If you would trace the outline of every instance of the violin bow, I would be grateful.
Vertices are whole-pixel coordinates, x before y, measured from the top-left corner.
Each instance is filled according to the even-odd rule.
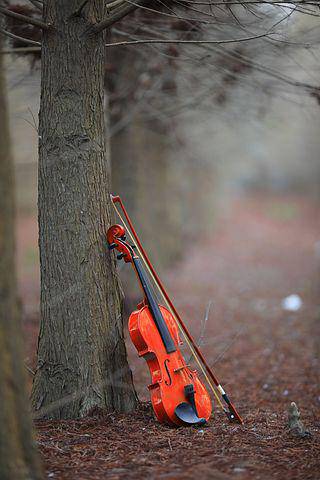
[[[131,239],[136,245],[136,247],[150,275],[159,289],[170,311],[176,319],[179,328],[190,349],[190,350],[212,391],[218,403],[230,421],[243,424],[243,420],[239,414],[215,375],[210,367],[207,363],[203,355],[174,306],[154,268],[151,263],[145,251],[135,230],[131,220],[125,208],[120,196],[110,195],[115,211],[125,227]],[[126,220],[125,222],[116,205],[118,202]],[[226,405],[226,408],[223,404],[216,390],[217,389]],[[128,223],[129,227],[127,227],[126,222]]]

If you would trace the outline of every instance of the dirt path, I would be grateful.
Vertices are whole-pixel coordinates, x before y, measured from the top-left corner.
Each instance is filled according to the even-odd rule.
[[[213,301],[206,328],[203,351],[245,419],[244,426],[230,425],[217,406],[214,419],[203,429],[171,429],[155,423],[149,404],[144,404],[134,416],[98,413],[81,421],[63,422],[38,422],[38,440],[45,462],[48,478],[71,479],[197,478],[220,479],[228,478],[247,479],[319,479],[319,413],[320,399],[318,371],[319,367],[319,317],[320,219],[318,206],[300,198],[255,197],[238,200],[220,219],[212,238],[196,239],[193,246],[185,245],[186,260],[165,278],[177,306],[197,338],[201,329],[201,323],[208,301]],[[300,439],[290,435],[285,427],[288,405],[295,400],[301,411],[304,422],[312,434],[312,438]],[[144,399],[148,375],[146,365],[129,352],[139,393]],[[299,294],[303,303],[301,309],[296,312],[284,311],[281,305],[282,299],[291,294]]]

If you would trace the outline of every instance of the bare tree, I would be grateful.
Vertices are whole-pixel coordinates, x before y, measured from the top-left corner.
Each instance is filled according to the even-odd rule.
[[[8,116],[4,73],[3,56],[0,55],[0,116],[1,120],[0,137],[0,194],[1,198],[0,209],[0,362],[1,366],[0,373],[0,478],[4,480],[36,480],[42,477],[41,470],[32,433],[30,413],[29,412],[23,358],[22,336],[19,311],[17,301],[17,289],[14,258],[15,250],[14,225],[14,180],[13,163],[10,145]],[[3,40],[0,36],[0,46]]]

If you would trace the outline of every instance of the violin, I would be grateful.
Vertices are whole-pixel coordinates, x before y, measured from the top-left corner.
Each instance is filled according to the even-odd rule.
[[[182,333],[207,382],[214,394],[218,402],[231,421],[235,421],[242,424],[243,420],[240,416],[211,370],[171,301],[141,244],[128,214],[119,196],[111,196],[115,210],[125,227],[118,224],[112,225],[107,232],[107,238],[109,249],[119,251],[117,258],[131,264],[137,276],[144,298],[135,311],[130,314],[128,325],[130,337],[137,350],[139,357],[143,357],[146,361],[151,375],[151,383],[148,387],[154,412],[159,422],[179,426],[204,425],[212,415],[212,405],[210,396],[204,384],[200,379],[196,370],[192,370],[185,360],[180,349],[182,342],[179,334]],[[149,276],[153,279],[167,305],[166,307],[159,304],[153,291]],[[129,228],[114,204],[119,202],[128,223]],[[126,241],[126,232],[132,237],[133,245]],[[217,389],[227,405],[227,410],[223,405],[216,390]],[[150,276],[145,272],[144,264]]]
[[[110,247],[117,249],[120,253],[117,257],[128,263],[132,263],[146,299],[139,305],[137,310],[130,314],[128,325],[130,337],[138,352],[138,355],[146,359],[151,375],[151,383],[148,388],[150,392],[152,405],[157,419],[162,423],[181,425],[202,425],[210,418],[212,411],[211,399],[205,387],[199,379],[196,371],[191,371],[185,361],[179,348],[181,342],[176,322],[169,310],[159,305],[154,297],[148,278],[142,266],[139,256],[135,254],[133,247],[125,241],[125,229],[120,225],[112,225],[107,232],[107,239]]]

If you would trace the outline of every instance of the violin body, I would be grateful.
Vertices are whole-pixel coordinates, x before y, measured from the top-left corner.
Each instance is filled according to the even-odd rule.
[[[146,305],[130,314],[129,321],[129,331],[131,339],[137,350],[139,356],[145,359],[149,368],[151,376],[151,383],[148,387],[150,393],[152,405],[157,419],[162,423],[181,425],[202,424],[210,418],[212,411],[211,399],[206,389],[200,380],[195,370],[190,370],[185,361],[179,349],[181,343],[177,324],[172,314],[164,306],[159,306],[160,310],[177,350],[171,353],[167,352],[148,305]],[[187,402],[193,403],[193,412]],[[196,422],[196,414],[199,418]]]

